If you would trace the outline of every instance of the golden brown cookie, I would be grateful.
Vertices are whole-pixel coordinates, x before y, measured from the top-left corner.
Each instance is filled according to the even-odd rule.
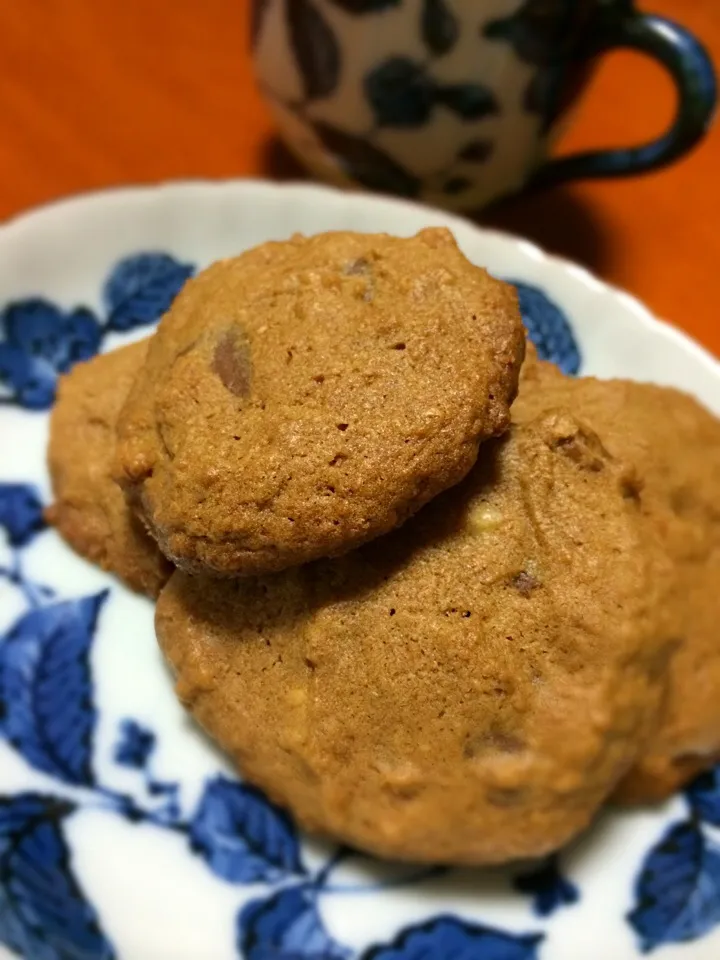
[[[147,340],[115,350],[75,366],[70,373],[60,379],[57,400],[51,416],[48,460],[56,503],[48,510],[48,519],[77,552],[120,577],[131,588],[155,597],[173,569],[127,506],[122,492],[111,477],[117,419],[133,380],[146,355]]]
[[[396,527],[438,493],[460,481],[475,462],[480,442],[506,430],[525,343],[514,290],[468,262],[447,230],[432,229],[409,239],[349,233],[332,233],[264,245],[231,260],[218,262],[189,282],[162,321],[120,421],[117,478],[169,558],[188,571],[229,577],[277,570],[323,556],[340,554]]]
[[[176,572],[159,598],[155,623],[159,642],[177,677],[177,694],[204,728],[228,751],[246,777],[291,811],[302,825],[379,855],[407,860],[481,864],[546,854],[580,832],[634,761],[655,720],[662,698],[668,651],[656,643],[660,577],[645,544],[634,475],[607,454],[597,437],[567,413],[557,412],[494,441],[464,483],[434,500],[401,529],[346,556],[259,579],[208,581]]]
[[[619,800],[640,802],[667,797],[697,772],[720,760],[720,649],[718,642],[720,608],[720,422],[692,398],[673,389],[621,381],[575,380],[565,378],[552,365],[541,363],[524,371],[521,394],[512,412],[516,419],[534,416],[556,404],[565,404],[596,430],[611,453],[636,465],[644,485],[643,501],[646,512],[673,563],[675,580],[670,611],[674,616],[678,646],[670,670],[670,691],[664,718],[644,757],[618,790]]]

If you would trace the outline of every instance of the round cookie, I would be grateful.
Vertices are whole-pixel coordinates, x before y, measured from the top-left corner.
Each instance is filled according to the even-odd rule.
[[[265,244],[236,258],[218,262],[187,283],[153,338],[146,362],[121,416],[116,477],[168,557],[187,571],[222,576],[240,576],[278,570],[323,556],[338,555],[394,528],[441,491],[460,481],[475,462],[480,442],[506,430],[525,344],[515,291],[468,262],[447,230],[428,229],[409,239],[350,233],[330,233]]]
[[[134,378],[146,355],[147,340],[129,345],[79,364],[60,379],[57,399],[51,415],[48,459],[55,500],[47,512],[49,521],[78,553],[119,577],[133,589],[155,597],[171,573],[172,567],[128,507],[122,492],[111,476],[117,418]]]
[[[720,422],[694,399],[674,389],[630,382],[567,379],[549,364],[541,363],[523,369],[521,393],[512,413],[517,420],[532,417],[557,404],[565,404],[596,430],[611,453],[635,465],[643,482],[643,506],[673,564],[674,582],[669,613],[674,617],[677,646],[670,668],[669,697],[662,721],[644,756],[620,787],[616,797],[622,801],[641,802],[666,798],[694,775],[720,759],[720,661],[717,627],[720,615]]]
[[[547,854],[581,831],[636,758],[661,706],[668,651],[658,646],[656,614],[662,577],[646,547],[633,474],[608,455],[596,437],[567,413],[557,412],[496,440],[463,484],[435,500],[399,530],[340,559],[325,560],[271,577],[230,581],[204,580],[176,572],[159,598],[155,620],[159,642],[177,678],[177,694],[201,724],[232,757],[246,777],[291,811],[302,825],[378,855],[414,861],[482,864]]]

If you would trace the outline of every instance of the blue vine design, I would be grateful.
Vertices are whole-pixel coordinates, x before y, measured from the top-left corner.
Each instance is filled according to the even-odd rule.
[[[92,645],[113,594],[106,589],[87,596],[67,598],[27,575],[26,551],[47,532],[42,497],[32,483],[0,482],[0,537],[7,545],[0,580],[19,594],[24,610],[0,637],[0,738],[32,769],[50,777],[56,789],[0,795],[0,942],[21,955],[46,960],[112,960],[118,955],[89,896],[77,880],[65,826],[70,819],[98,806],[121,818],[172,833],[220,882],[252,890],[252,898],[237,908],[234,933],[237,955],[253,960],[417,960],[421,957],[484,960],[544,960],[545,930],[506,931],[454,915],[434,916],[398,931],[394,939],[358,951],[341,942],[325,922],[322,905],[327,897],[357,896],[427,882],[448,872],[443,868],[407,868],[391,879],[343,882],[337,874],[357,853],[340,847],[322,863],[310,865],[291,819],[253,787],[220,774],[207,780],[193,809],[187,809],[181,783],[156,775],[157,738],[153,730],[133,716],[119,721],[113,754],[115,764],[138,778],[131,792],[118,791],[99,778],[94,758],[98,714],[92,672]],[[0,391],[3,401],[30,412],[48,409],[60,374],[100,349],[107,335],[151,326],[166,309],[194,268],[161,252],[130,257],[118,264],[103,287],[103,320],[82,305],[64,310],[39,297],[16,303],[0,313]],[[626,918],[641,952],[651,953],[666,945],[693,941],[720,927],[720,768],[701,774],[684,793],[685,812],[664,829],[640,865]],[[569,318],[544,290],[517,282],[524,321],[542,356],[575,374],[581,364],[579,351]],[[533,869],[517,873],[511,884],[528,899],[538,924],[577,903],[580,893],[554,857]]]
[[[112,596],[107,589],[84,597],[60,598],[54,588],[26,576],[25,552],[40,537],[48,536],[41,495],[31,483],[0,482],[0,533],[8,546],[0,580],[19,592],[25,609],[0,638],[0,737],[33,769],[48,775],[57,786],[56,793],[28,791],[0,796],[0,942],[21,955],[46,960],[113,960],[117,955],[88,894],[76,878],[64,824],[87,809],[100,807],[128,821],[147,824],[173,834],[219,881],[240,887],[263,885],[264,890],[236,910],[235,943],[238,956],[253,960],[413,960],[424,956],[447,960],[467,956],[477,960],[541,960],[544,932],[510,932],[451,915],[436,916],[400,930],[392,941],[356,951],[338,940],[322,918],[324,897],[355,896],[426,882],[448,872],[443,868],[408,868],[395,878],[343,884],[336,874],[357,853],[341,847],[322,864],[310,868],[291,820],[254,787],[221,775],[205,781],[194,809],[186,810],[180,783],[159,778],[154,770],[157,742],[154,731],[131,716],[120,721],[113,754],[114,763],[138,777],[132,793],[115,790],[100,780],[93,760],[98,715],[91,666],[93,640]],[[116,267],[103,288],[104,319],[101,323],[84,305],[65,311],[38,297],[9,306],[0,315],[0,382],[3,400],[31,411],[46,409],[53,399],[57,376],[101,347],[106,334],[149,326],[165,311],[193,268],[161,252],[130,257]],[[699,938],[720,925],[720,769],[700,775],[685,793],[686,814],[666,828],[640,865],[627,918],[642,953]],[[517,282],[524,321],[542,356],[575,374],[581,358],[569,319],[545,291]],[[556,857],[531,870],[517,873],[512,886],[529,899],[538,921],[578,902],[579,890],[563,873]]]

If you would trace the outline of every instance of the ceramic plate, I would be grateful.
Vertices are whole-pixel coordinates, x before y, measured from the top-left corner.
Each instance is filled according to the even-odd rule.
[[[493,871],[425,869],[383,863],[305,838],[257,792],[244,786],[179,707],[154,640],[152,604],[77,557],[43,524],[42,507],[51,500],[44,454],[56,376],[77,361],[147,333],[188,275],[211,261],[267,239],[338,228],[411,234],[424,225],[448,224],[468,256],[503,277],[519,281],[525,320],[542,351],[571,371],[632,377],[685,387],[720,414],[720,370],[716,361],[680,333],[654,319],[638,302],[523,241],[481,229],[443,213],[400,202],[306,186],[278,186],[248,181],[120,190],[74,199],[25,215],[0,230],[0,860],[0,955],[46,960],[569,960],[631,960],[644,953],[690,960],[717,960],[720,950],[720,773],[710,773],[662,808],[630,813],[606,812],[582,840],[549,861]]]

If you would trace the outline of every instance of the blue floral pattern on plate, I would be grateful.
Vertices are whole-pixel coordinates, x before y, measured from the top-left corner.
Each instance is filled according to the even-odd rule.
[[[110,332],[124,332],[156,322],[193,271],[191,267],[163,253],[143,253],[125,259],[115,266],[102,289],[106,315],[102,321],[88,308],[80,306],[67,311],[41,298],[33,298],[8,305],[0,314],[0,402],[15,404],[31,410],[48,410],[53,403],[58,374],[66,373],[76,362],[91,358],[101,349],[103,338]]]
[[[408,921],[385,940],[358,947],[327,922],[325,906],[331,899],[406,888],[421,891],[453,875],[442,867],[404,867],[389,876],[364,875],[351,885],[338,878],[347,864],[364,858],[343,847],[319,856],[306,849],[290,819],[256,789],[220,772],[205,779],[193,800],[182,780],[159,775],[156,768],[161,739],[145,720],[125,715],[115,727],[109,761],[130,786],[120,790],[98,756],[103,705],[98,698],[95,646],[118,585],[74,597],[27,574],[27,562],[38,540],[56,536],[45,528],[41,495],[32,481],[0,483],[0,534],[10,561],[0,568],[0,583],[18,592],[23,609],[0,635],[0,738],[26,768],[44,776],[45,790],[0,793],[0,942],[21,956],[41,960],[121,960],[89,887],[79,881],[71,824],[97,808],[122,821],[171,834],[215,881],[249,893],[239,897],[228,947],[245,960],[550,960],[554,916],[580,902],[582,890],[554,858],[531,869],[516,869],[510,880],[527,911],[525,926],[510,929],[445,912]],[[5,402],[38,415],[52,403],[57,376],[98,350],[107,334],[152,325],[166,309],[194,268],[163,253],[132,255],[115,266],[102,288],[103,317],[97,317],[83,305],[66,310],[38,298],[16,303],[3,312],[0,382]],[[720,825],[720,773],[713,771],[698,778],[686,793],[686,814],[661,834],[638,867],[634,901],[626,919],[642,951],[698,938],[720,923],[720,849],[712,831]],[[581,359],[570,322],[558,305],[540,289],[517,282],[524,320],[542,355],[576,374]]]
[[[77,361],[88,359],[98,352],[102,336],[101,328],[91,311],[81,308],[66,312],[43,299],[37,298],[9,305],[0,315],[0,381],[5,387],[0,399],[18,404],[29,409],[48,409],[54,398],[54,386],[57,375],[68,371]]]
[[[522,316],[529,337],[536,347],[540,358],[554,363],[566,374],[575,375],[579,373],[581,362],[580,350],[564,311],[538,287],[513,279],[508,280],[516,287]]]

